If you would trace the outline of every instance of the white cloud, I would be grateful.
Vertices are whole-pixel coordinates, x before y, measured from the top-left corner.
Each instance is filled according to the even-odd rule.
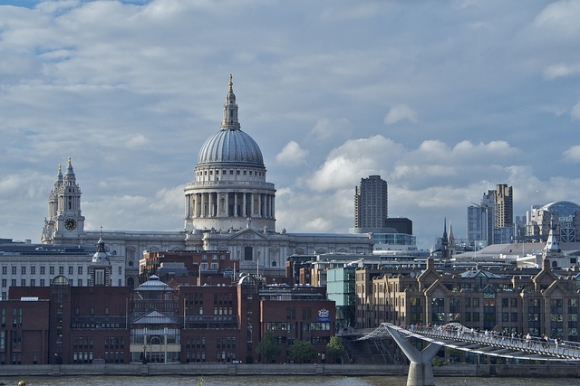
[[[289,141],[284,147],[279,154],[276,155],[276,161],[281,164],[286,165],[299,165],[304,163],[309,151],[302,149],[298,143],[294,141]]]
[[[554,79],[560,77],[564,77],[570,75],[574,75],[580,73],[580,64],[569,65],[567,64],[558,64],[556,65],[552,65],[548,67],[545,71],[545,76],[549,79]]]
[[[317,121],[315,125],[309,133],[308,136],[312,136],[316,139],[325,141],[331,138],[348,138],[352,132],[353,128],[352,123],[346,118],[333,120],[326,118],[322,118]]]
[[[309,178],[309,184],[310,188],[316,191],[325,191],[331,189],[353,187],[357,184],[361,177],[379,173],[395,163],[399,156],[403,154],[404,149],[401,145],[394,142],[379,135],[368,138],[364,138],[355,140],[349,140],[339,147],[331,151],[323,165]]]
[[[132,137],[127,140],[126,143],[127,147],[132,148],[136,148],[141,147],[143,146],[149,142],[146,137],[140,134],[139,134],[137,135]]]
[[[573,107],[571,111],[571,117],[576,120],[580,120],[580,102],[579,102],[574,106]]]
[[[407,106],[403,104],[399,104],[394,106],[393,106],[387,114],[384,119],[384,123],[388,125],[394,124],[401,121],[406,119],[412,123],[417,123],[417,114],[414,110]]]
[[[567,150],[563,152],[562,158],[566,161],[574,163],[580,163],[580,145],[576,145],[571,147]]]
[[[577,22],[580,20],[580,0],[561,0],[548,5],[544,8],[534,21],[535,26],[546,27],[569,36],[580,33],[580,23]]]
[[[304,7],[288,1],[238,0],[216,1],[74,1],[40,1],[33,7],[1,6],[0,62],[0,160],[4,173],[0,175],[0,237],[37,238],[58,164],[71,154],[83,196],[83,214],[94,228],[175,230],[183,227],[183,192],[177,187],[192,180],[198,152],[205,139],[219,129],[229,73],[233,73],[241,126],[261,147],[271,181],[277,185],[277,223],[289,231],[343,231],[352,226],[354,187],[369,174],[379,174],[389,182],[390,214],[411,217],[420,245],[430,244],[441,232],[444,215],[452,220],[458,237],[462,232],[466,206],[498,183],[513,183],[520,216],[531,205],[558,198],[580,202],[576,180],[577,154],[569,138],[576,138],[580,119],[578,48],[580,44],[579,1],[527,2],[452,1],[433,6],[427,2],[304,2]],[[549,164],[537,154],[563,154]],[[301,167],[285,167],[289,161]]]

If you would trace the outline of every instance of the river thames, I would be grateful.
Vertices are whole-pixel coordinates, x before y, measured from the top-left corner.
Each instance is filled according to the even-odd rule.
[[[323,376],[325,377],[264,376],[224,377],[216,376],[203,377],[203,386],[248,386],[252,385],[267,386],[399,386],[406,386],[407,377],[394,376],[342,377]],[[66,386],[71,385],[94,386],[127,386],[132,385],[167,386],[198,385],[201,377],[182,377],[162,376],[158,377],[106,376],[54,377],[24,377],[4,378],[0,377],[0,381],[8,385],[17,385],[20,380],[24,380],[28,386]],[[563,386],[578,385],[580,380],[571,378],[500,378],[438,377],[434,380],[437,386],[527,386],[531,384],[535,386]]]

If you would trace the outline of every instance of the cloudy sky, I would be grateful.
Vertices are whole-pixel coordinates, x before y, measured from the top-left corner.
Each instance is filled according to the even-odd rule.
[[[192,181],[199,148],[208,137],[219,130],[229,74],[233,74],[241,128],[258,142],[264,155],[269,181],[277,185],[277,229],[292,232],[347,232],[353,225],[353,195],[361,178],[379,173],[389,184],[389,216],[411,218],[419,247],[429,249],[443,230],[443,217],[452,222],[456,238],[466,237],[466,207],[501,182],[514,186],[515,215],[524,215],[531,205],[561,200],[580,202],[580,1],[523,1],[487,0],[443,1],[249,0],[62,1],[0,0],[0,237],[38,242],[57,170],[71,156],[82,194],[82,207],[87,229],[126,230],[182,230],[185,183]]]

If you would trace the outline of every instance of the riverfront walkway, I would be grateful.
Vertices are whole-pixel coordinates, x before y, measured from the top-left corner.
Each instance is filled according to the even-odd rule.
[[[544,340],[538,337],[521,338],[503,335],[490,331],[481,332],[465,327],[458,323],[453,323],[440,326],[425,326],[404,328],[388,323],[383,323],[378,328],[358,339],[383,338],[390,334],[388,328],[395,330],[402,336],[418,338],[424,341],[471,353],[517,359],[549,361],[580,361],[580,343],[576,342],[550,340]]]

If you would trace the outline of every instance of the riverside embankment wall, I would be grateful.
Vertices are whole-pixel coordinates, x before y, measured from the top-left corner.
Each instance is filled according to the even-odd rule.
[[[0,366],[0,377],[37,376],[76,376],[83,375],[106,376],[201,376],[249,376],[290,375],[301,376],[305,375],[318,376],[405,376],[408,372],[408,367],[400,365],[369,365],[347,364],[342,365],[326,364],[271,364],[267,365],[255,364],[149,364],[108,365],[6,365]],[[472,365],[448,365],[433,368],[435,377],[555,377],[580,378],[580,364],[561,365],[547,364],[492,365],[488,364]]]

